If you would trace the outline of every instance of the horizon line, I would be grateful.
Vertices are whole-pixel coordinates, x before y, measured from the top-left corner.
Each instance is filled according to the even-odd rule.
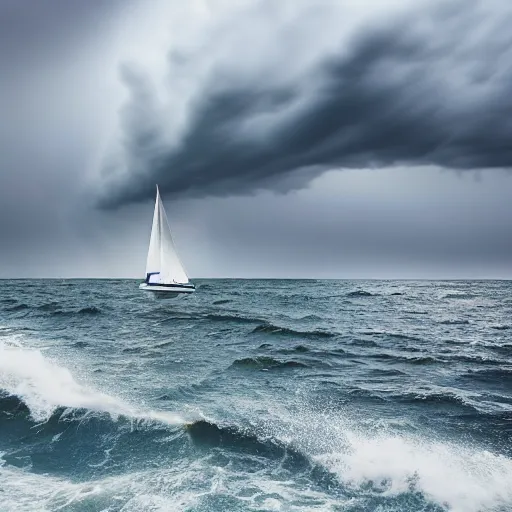
[[[275,280],[304,281],[310,280],[321,281],[511,281],[512,277],[365,277],[275,277],[195,277],[190,279],[191,281],[198,280]],[[124,280],[143,281],[145,278],[133,277],[86,277],[82,276],[70,277],[53,277],[42,276],[38,277],[0,277],[0,281],[41,280],[104,280],[115,281]]]

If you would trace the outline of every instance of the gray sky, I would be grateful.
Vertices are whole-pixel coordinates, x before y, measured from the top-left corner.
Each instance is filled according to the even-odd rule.
[[[180,254],[191,276],[290,277],[512,277],[512,31],[512,4],[506,0],[466,1],[368,0],[357,2],[334,0],[245,0],[235,3],[227,0],[155,1],[3,0],[0,9],[0,65],[0,277],[50,276],[143,276],[156,183],[161,187]]]

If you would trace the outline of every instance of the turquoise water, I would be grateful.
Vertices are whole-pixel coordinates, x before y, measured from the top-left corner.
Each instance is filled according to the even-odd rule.
[[[157,300],[138,290],[138,280],[17,280],[0,282],[0,511],[55,511],[293,511],[511,511],[512,502],[512,283],[506,282],[223,280],[196,280],[197,293],[177,300]]]

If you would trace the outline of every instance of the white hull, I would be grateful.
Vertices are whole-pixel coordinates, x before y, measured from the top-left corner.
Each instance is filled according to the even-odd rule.
[[[152,293],[160,297],[166,297],[170,298],[190,294],[195,291],[195,288],[175,286],[170,287],[166,286],[154,285],[149,285],[145,283],[141,283],[139,287],[141,290]]]

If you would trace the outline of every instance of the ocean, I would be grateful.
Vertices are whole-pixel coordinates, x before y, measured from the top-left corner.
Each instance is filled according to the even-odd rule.
[[[498,281],[196,280],[197,293],[180,299],[157,300],[138,290],[139,281],[129,280],[0,280],[0,511],[236,511],[467,512],[512,510],[512,282]]]

